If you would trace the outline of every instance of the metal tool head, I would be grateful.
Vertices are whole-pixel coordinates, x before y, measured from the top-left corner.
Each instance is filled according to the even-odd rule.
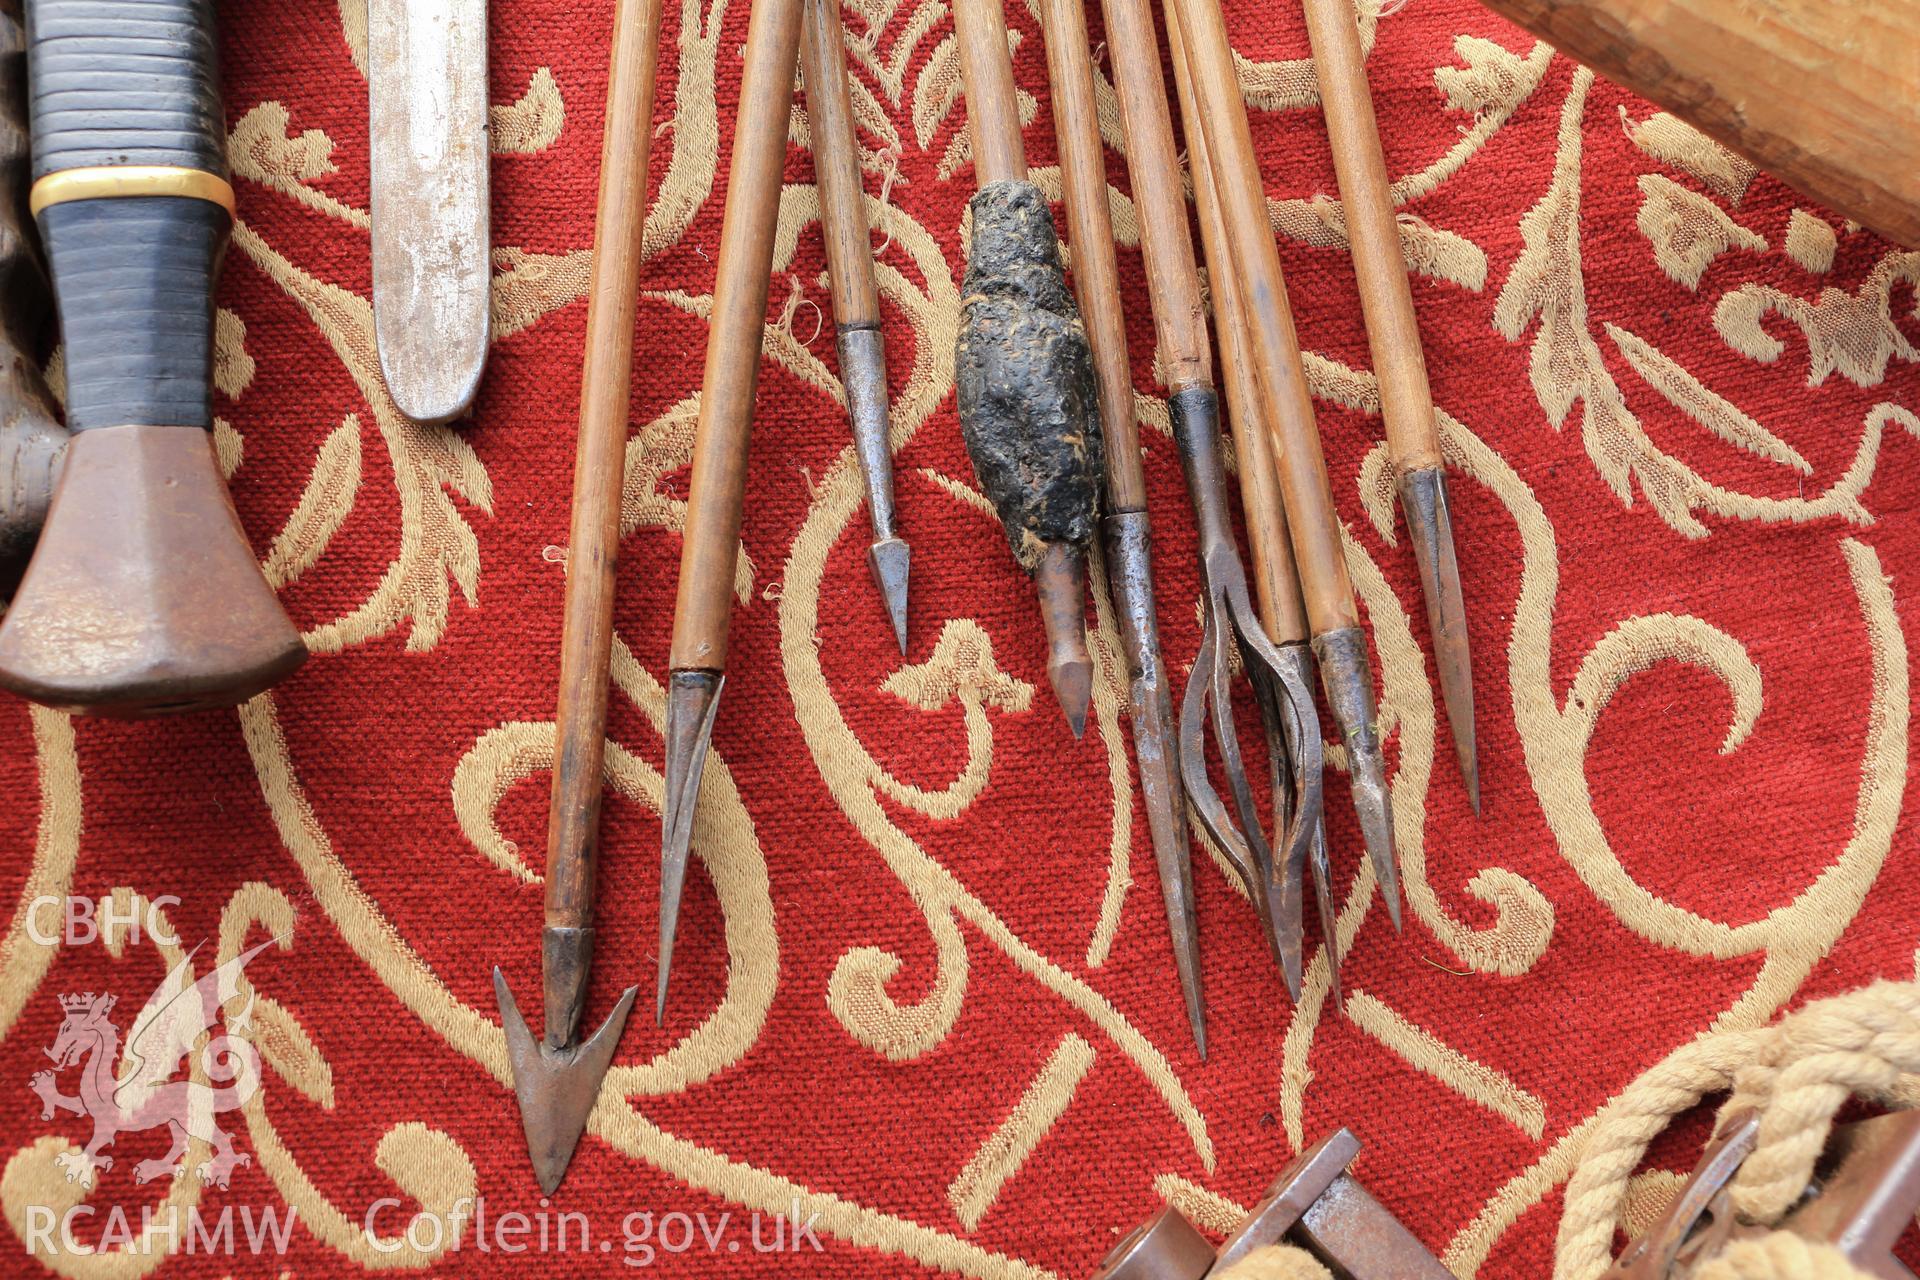
[[[1103,1259],[1091,1280],[1204,1280],[1215,1262],[1215,1251],[1209,1242],[1177,1208],[1163,1207],[1120,1240]]]
[[[1130,717],[1143,799],[1163,893],[1177,973],[1199,1056],[1204,1060],[1207,1052],[1206,1021],[1200,974],[1197,922],[1185,806],[1178,763],[1176,730],[1170,684],[1161,659],[1151,571],[1149,518],[1145,511],[1110,512],[1103,520],[1109,585],[1120,624],[1119,629],[1131,680]]]
[[[1444,471],[1434,468],[1410,471],[1400,477],[1398,487],[1423,588],[1441,691],[1460,769],[1474,813],[1482,811],[1475,731],[1474,700],[1467,624]]]
[[[1357,1138],[1344,1127],[1301,1154],[1277,1178],[1263,1198],[1221,1246],[1211,1276],[1219,1276],[1257,1250],[1284,1240],[1310,1251],[1344,1280],[1449,1280],[1449,1273],[1413,1234],[1348,1171],[1361,1150]]]
[[[1361,1146],[1349,1129],[1342,1128],[1300,1154],[1278,1175],[1266,1194],[1219,1247],[1215,1273],[1224,1272],[1253,1250],[1279,1242],[1347,1169],[1358,1154]]]
[[[1336,1009],[1343,1008],[1339,970],[1339,952],[1325,834],[1323,787],[1324,766],[1320,724],[1313,702],[1312,658],[1304,643],[1274,645],[1273,668],[1263,664],[1248,667],[1258,698],[1268,743],[1275,831],[1289,833],[1278,861],[1288,919],[1301,920],[1305,872],[1312,874],[1322,939],[1330,966],[1331,992]],[[1310,830],[1292,821],[1294,810],[1309,805],[1316,816]]]
[[[1719,1248],[1732,1224],[1732,1209],[1725,1189],[1758,1140],[1759,1113],[1745,1112],[1723,1125],[1704,1150],[1688,1181],[1657,1221],[1628,1246],[1607,1273],[1608,1280],[1667,1280],[1677,1269],[1688,1270],[1704,1255],[1703,1248],[1711,1238],[1713,1250]]]
[[[723,673],[697,670],[671,672],[667,713],[665,797],[662,836],[662,863],[660,909],[660,945],[657,974],[656,1022],[663,1025],[673,950],[700,785],[719,700],[725,681]]]
[[[1293,992],[1295,978],[1273,924],[1272,855],[1253,804],[1233,722],[1228,663],[1224,652],[1229,625],[1220,609],[1204,607],[1201,639],[1182,700],[1179,733],[1182,780],[1194,815],[1247,889],[1276,962]],[[1210,706],[1214,737],[1239,817],[1235,820],[1211,782],[1205,757]]]
[[[1348,755],[1350,785],[1365,845],[1395,932],[1402,929],[1402,910],[1394,838],[1394,819],[1383,751],[1376,725],[1373,690],[1365,634],[1356,626],[1320,634],[1312,641],[1329,707],[1337,723]]]
[[[1302,978],[1302,875],[1319,813],[1320,739],[1310,691],[1293,666],[1272,645],[1254,618],[1237,556],[1230,549],[1202,560],[1206,592],[1201,643],[1183,701],[1180,728],[1182,777],[1197,816],[1248,885],[1290,996],[1299,998]],[[1278,857],[1267,840],[1253,796],[1234,724],[1226,646],[1230,637],[1237,642],[1241,657],[1281,726],[1290,726],[1270,746],[1297,743],[1297,751],[1273,766],[1276,786],[1285,796],[1274,820],[1281,839]],[[1237,826],[1208,779],[1204,747],[1210,703],[1214,740],[1238,818]]]
[[[1323,810],[1314,830],[1308,859],[1309,869],[1314,885],[1317,912],[1324,946],[1329,965],[1330,995],[1336,1011],[1344,1012],[1343,989],[1340,974],[1341,955],[1337,929],[1337,914],[1333,892]]]
[[[639,988],[628,987],[599,1029],[587,1040],[555,1048],[535,1038],[523,1019],[501,970],[495,967],[493,981],[526,1140],[541,1191],[550,1196],[562,1181],[599,1093]]]
[[[1735,1240],[1782,1230],[1839,1250],[1859,1272],[1885,1280],[1913,1280],[1915,1274],[1891,1253],[1920,1208],[1920,1111],[1907,1110],[1835,1127],[1805,1196],[1773,1227],[1742,1223],[1732,1207],[1731,1182],[1758,1142],[1759,1113],[1746,1111],[1725,1121],[1705,1149],[1690,1178],[1658,1221],[1628,1247],[1606,1274],[1606,1280],[1671,1280],[1690,1273]]]
[[[1246,771],[1233,718],[1227,645],[1236,639],[1244,665],[1274,690],[1282,719],[1297,721],[1303,758],[1287,762],[1290,771],[1316,780],[1320,772],[1319,732],[1303,732],[1315,719],[1310,691],[1271,643],[1254,615],[1245,574],[1227,514],[1224,466],[1220,446],[1217,396],[1211,387],[1190,387],[1169,398],[1169,408],[1199,526],[1202,591],[1202,638],[1183,698],[1179,733],[1182,779],[1197,818],[1247,886],[1290,995],[1297,1000],[1302,984],[1300,897],[1297,884],[1289,894],[1285,872],[1300,868],[1320,811],[1318,785],[1297,787],[1278,861],[1265,836]],[[1238,820],[1237,825],[1208,779],[1205,750],[1210,703],[1214,738]]]
[[[908,543],[896,536],[874,541],[869,547],[868,560],[873,579],[882,596],[901,654],[907,654],[907,596],[910,562],[910,551]]]

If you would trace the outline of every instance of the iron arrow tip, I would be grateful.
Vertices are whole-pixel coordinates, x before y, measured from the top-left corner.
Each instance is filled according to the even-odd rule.
[[[1289,943],[1283,941],[1281,953],[1281,971],[1284,985],[1293,1004],[1298,1005],[1301,998],[1303,975],[1300,940],[1296,937]]]
[[[1325,834],[1324,815],[1316,821],[1308,858],[1309,867],[1314,886],[1317,912],[1319,916],[1324,953],[1328,962],[1330,995],[1336,1012],[1345,1014],[1340,969],[1340,951],[1337,916],[1334,903],[1331,873]]]
[[[669,973],[704,762],[709,747],[718,703],[725,681],[723,673],[701,670],[676,670],[671,673],[667,708],[665,800],[663,817],[660,898],[660,941],[656,1012],[657,1022],[663,1023]]]
[[[553,1049],[536,1039],[527,1027],[500,969],[494,968],[494,987],[506,1040],[512,1079],[536,1181],[547,1196],[555,1192],[563,1179],[598,1096],[638,991],[629,986],[599,1029],[585,1041]]]
[[[1369,860],[1373,867],[1392,927],[1397,934],[1403,931],[1402,897],[1398,878],[1391,805],[1386,785],[1384,761],[1376,740],[1369,749],[1356,749],[1350,740],[1351,780],[1354,800]]]
[[[910,548],[904,540],[895,536],[876,541],[870,546],[868,558],[872,576],[882,596],[902,656],[907,655],[907,607],[910,558]]]
[[[1128,584],[1119,588],[1123,631],[1133,629],[1136,651],[1154,656],[1153,674],[1136,676],[1131,685],[1131,717],[1140,792],[1147,812],[1149,831],[1159,873],[1178,981],[1198,1054],[1203,1062],[1207,1055],[1207,1028],[1202,985],[1186,811],[1178,768],[1177,738],[1171,694],[1158,666],[1159,644],[1157,626],[1151,607],[1151,580],[1142,543],[1115,539],[1108,544],[1116,579]],[[1143,593],[1129,598],[1128,590]]]
[[[1169,897],[1180,896],[1185,899],[1184,909],[1170,918],[1177,975],[1198,1055],[1201,1061],[1206,1061],[1208,1049],[1207,1023],[1199,963],[1197,929],[1191,902],[1191,878],[1169,887]]]
[[[1440,687],[1459,766],[1476,818],[1480,813],[1474,698],[1468,630],[1444,470],[1432,468],[1409,471],[1400,478],[1399,490],[1422,583]]]
[[[1402,902],[1396,877],[1395,882],[1390,885],[1383,882],[1381,888],[1386,904],[1391,925],[1396,934],[1404,933]]]
[[[1392,804],[1387,782],[1384,756],[1376,725],[1372,680],[1365,637],[1356,625],[1321,634],[1313,642],[1327,699],[1348,754],[1351,791],[1369,861],[1373,868],[1394,930],[1402,930],[1401,898],[1398,879]]]

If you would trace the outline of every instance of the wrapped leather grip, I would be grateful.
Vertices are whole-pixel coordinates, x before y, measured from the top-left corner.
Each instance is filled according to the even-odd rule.
[[[38,217],[66,347],[68,424],[74,430],[121,425],[209,427],[214,284],[232,220],[224,208],[209,201],[176,195],[79,199],[48,205]],[[210,0],[32,0],[28,7],[29,93],[36,179],[74,168],[135,165],[172,166],[227,176],[216,45]]]
[[[30,91],[35,178],[70,168],[127,165],[172,165],[227,176],[215,25],[211,0],[30,0],[27,11]]]

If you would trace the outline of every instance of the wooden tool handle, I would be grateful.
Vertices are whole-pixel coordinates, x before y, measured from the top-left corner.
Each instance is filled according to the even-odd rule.
[[[1340,531],[1275,242],[1269,224],[1264,191],[1219,0],[1170,0],[1169,35],[1184,108],[1202,126],[1195,132],[1204,142],[1233,266],[1238,273],[1249,344],[1269,426],[1302,591],[1315,636],[1357,625],[1358,616],[1340,538]]]
[[[1830,0],[1616,0],[1483,0],[1488,6],[1609,78],[1659,104],[1804,194],[1911,248],[1920,246],[1920,2],[1841,3]]]
[[[1213,384],[1212,359],[1182,187],[1179,161],[1160,58],[1159,42],[1147,0],[1104,0],[1103,7],[1140,234],[1141,249],[1152,301],[1161,362],[1170,392]]]
[[[76,431],[36,554],[0,630],[0,683],[53,706],[104,714],[145,715],[233,704],[260,692],[300,664],[306,649],[259,570],[218,471],[210,439],[215,280],[232,221],[210,0],[36,0],[28,14],[30,96],[36,179],[31,198],[49,260],[66,351],[68,424]]]
[[[670,658],[673,670],[723,670],[726,662],[733,580],[742,519],[750,433],[802,17],[801,0],[758,0],[750,18],[741,91],[741,110],[735,129],[690,484]]]
[[[879,296],[873,270],[873,254],[865,208],[858,147],[846,68],[839,0],[804,0],[804,30],[801,52],[807,112],[814,143],[813,158],[822,214],[821,225],[829,267],[833,319],[838,328],[877,327],[881,321]]]
[[[1098,128],[1092,62],[1082,0],[1045,0],[1043,10],[1056,136],[1059,147],[1076,299],[1091,350],[1103,442],[1109,511],[1119,513],[1145,510],[1146,491],[1133,406],[1133,390],[1101,139]]]
[[[995,181],[1026,180],[1027,173],[1005,17],[999,0],[954,0],[953,13],[965,87],[966,110],[973,149],[977,185],[983,187]]]
[[[1443,465],[1432,399],[1383,150],[1365,70],[1363,51],[1351,0],[1303,0],[1340,192],[1391,456],[1400,474]]]
[[[619,0],[615,12],[596,218],[570,528],[546,884],[546,925],[550,928],[584,928],[589,924],[598,838],[621,499],[628,428],[631,368],[640,275],[661,10],[660,0]]]
[[[1252,574],[1264,631],[1276,645],[1308,640],[1309,628],[1301,599],[1265,408],[1254,371],[1237,273],[1232,268],[1213,180],[1204,147],[1196,144],[1194,116],[1183,112],[1188,131],[1190,160],[1204,248],[1212,290],[1212,302],[1251,554]]]

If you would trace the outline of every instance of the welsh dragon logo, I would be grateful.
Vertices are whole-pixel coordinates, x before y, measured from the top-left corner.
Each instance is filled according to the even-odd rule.
[[[261,1081],[259,1052],[246,1037],[254,1004],[250,986],[242,1009],[224,1016],[224,1006],[241,996],[239,979],[248,961],[278,939],[271,939],[221,965],[199,980],[191,981],[193,950],[169,973],[136,1017],[122,1053],[118,1029],[110,1017],[118,997],[91,993],[62,995],[60,1001],[65,1015],[53,1044],[44,1050],[55,1066],[35,1073],[28,1086],[41,1098],[43,1120],[63,1111],[93,1120],[94,1133],[84,1150],[56,1157],[68,1180],[92,1188],[98,1169],[112,1169],[113,1157],[105,1151],[122,1134],[167,1127],[172,1145],[162,1157],[137,1162],[134,1178],[141,1183],[185,1174],[189,1139],[199,1138],[213,1153],[197,1170],[203,1183],[225,1189],[235,1168],[252,1162],[217,1121],[221,1113],[238,1110],[258,1091]],[[173,1079],[204,1036],[209,1036],[198,1051],[199,1078]],[[78,1094],[59,1092],[58,1073],[79,1066]]]

